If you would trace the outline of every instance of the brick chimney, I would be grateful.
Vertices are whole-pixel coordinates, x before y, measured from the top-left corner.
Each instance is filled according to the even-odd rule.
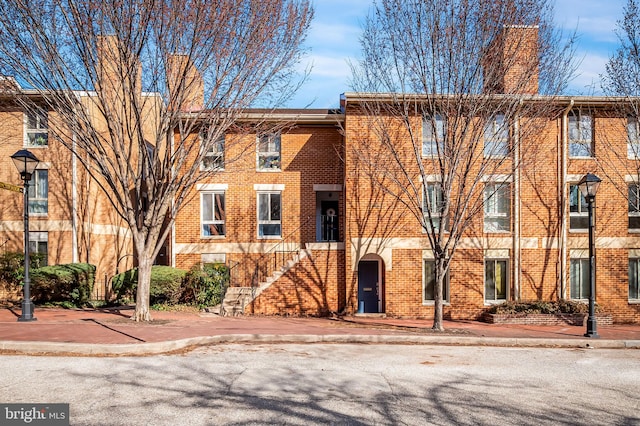
[[[171,104],[173,108],[182,111],[194,111],[201,110],[204,105],[204,86],[203,79],[200,73],[194,65],[186,55],[175,54],[168,56],[167,63],[167,80]]]
[[[502,32],[492,42],[487,50],[483,61],[484,75],[484,87],[485,93],[518,94],[538,94],[539,65],[538,50],[538,26],[513,25],[515,26],[504,26]]]
[[[122,58],[121,48],[117,36],[113,35],[99,36],[97,40],[98,57],[96,86],[100,86],[103,93],[112,92],[116,98],[127,99],[126,95],[132,92],[139,97],[142,91],[142,71],[139,61],[131,56]],[[132,60],[136,63],[127,63]]]

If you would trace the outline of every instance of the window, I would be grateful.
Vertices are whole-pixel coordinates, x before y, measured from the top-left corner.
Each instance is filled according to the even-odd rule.
[[[26,113],[26,138],[25,145],[31,147],[42,147],[48,145],[48,138],[47,111],[30,111]]]
[[[219,170],[224,169],[224,158],[225,140],[225,136],[223,135],[214,142],[204,154],[202,161],[202,170]],[[201,144],[203,140],[201,136]]]
[[[484,228],[485,232],[510,232],[510,188],[508,183],[489,183],[485,184],[484,195]]]
[[[629,230],[640,230],[640,185],[636,184],[629,184],[628,189],[628,226]]]
[[[205,237],[226,236],[225,219],[225,192],[203,192],[201,195],[201,235]]]
[[[640,301],[640,258],[629,258],[629,268],[628,272],[629,290],[629,300]]]
[[[588,114],[584,114],[579,111],[572,111],[568,118],[569,156],[574,157],[591,157],[593,154],[593,125],[592,116]]]
[[[435,259],[424,259],[423,262],[423,286],[423,300],[426,302],[435,302],[435,286],[436,282]],[[449,302],[449,283],[448,274],[444,277],[443,288],[443,292],[442,297],[444,302]]]
[[[575,300],[588,299],[589,295],[590,279],[589,262],[589,258],[572,258],[570,261],[570,298]]]
[[[588,230],[588,208],[586,200],[579,189],[578,185],[570,185],[569,193],[570,217],[570,230]]]
[[[29,232],[29,251],[31,260],[37,259],[37,267],[46,266],[48,263],[48,232]],[[38,256],[36,258],[34,254]]]
[[[496,114],[487,121],[484,131],[484,157],[505,157],[509,151],[509,130],[504,114]]]
[[[281,136],[278,134],[266,134],[258,137],[258,151],[257,166],[258,170],[267,171],[279,171],[281,166]]]
[[[48,214],[48,170],[35,170],[29,182],[29,214]]]
[[[629,116],[627,122],[627,130],[628,144],[627,142],[628,158],[631,159],[636,159],[640,158],[640,129],[638,121],[636,117]]]
[[[508,260],[490,259],[485,259],[485,302],[506,300],[508,283]]]
[[[427,183],[424,187],[425,192],[423,195],[423,208],[424,222],[427,229],[430,229],[429,212],[431,215],[431,220],[437,232],[440,228],[441,222],[444,222],[444,231],[448,229],[447,219],[442,217],[444,207],[443,194],[441,183]]]
[[[446,133],[445,132],[445,121],[440,114],[436,114],[423,119],[422,155],[425,157],[434,156],[438,156],[439,152],[443,154]]]
[[[272,237],[281,237],[281,194],[273,192],[274,193],[258,193],[258,236],[267,238]]]

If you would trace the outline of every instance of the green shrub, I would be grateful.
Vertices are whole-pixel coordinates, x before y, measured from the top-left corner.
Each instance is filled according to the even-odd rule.
[[[0,255],[0,282],[6,286],[12,288],[16,288],[21,285],[24,277],[24,252],[6,252],[1,254]],[[38,268],[42,261],[42,254],[32,253],[30,255],[30,271]]]
[[[152,267],[151,273],[150,294],[150,304],[175,304],[179,302],[182,291],[182,282],[187,271],[167,266],[156,265]],[[117,301],[124,302],[135,300],[138,276],[138,269],[134,268],[117,275],[112,278],[112,288],[116,296]]]
[[[214,306],[220,303],[229,280],[229,270],[227,266],[223,264],[205,264],[203,265],[197,265],[190,269],[185,278],[182,296],[182,301],[186,303],[197,305],[199,307]]]
[[[76,306],[83,306],[87,304],[91,297],[93,289],[95,276],[95,266],[87,263],[73,263],[75,264],[54,265],[41,267],[33,270],[30,275],[31,281],[31,292],[34,302],[38,303],[57,302],[70,302]]]

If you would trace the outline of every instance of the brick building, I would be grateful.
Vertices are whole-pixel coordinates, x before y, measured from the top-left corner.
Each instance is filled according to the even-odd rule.
[[[384,94],[345,93],[339,110],[305,110],[247,111],[242,120],[269,122],[271,130],[256,134],[228,133],[207,155],[202,167],[216,169],[212,176],[198,183],[176,218],[167,246],[165,263],[184,269],[202,263],[224,263],[230,268],[232,280],[228,298],[238,298],[246,314],[321,315],[333,312],[363,312],[409,317],[433,316],[433,258],[428,238],[420,221],[368,173],[352,154],[373,141],[363,137],[370,129],[362,108],[367,102],[394,103],[396,98]],[[516,65],[501,70],[497,83],[485,86],[489,96],[528,96],[523,102],[551,104],[554,114],[539,122],[533,133],[512,122],[498,143],[512,144],[513,139],[524,139],[489,176],[477,176],[479,184],[474,193],[484,207],[473,215],[451,262],[444,293],[446,318],[478,318],[490,305],[509,300],[586,300],[588,294],[586,205],[575,185],[587,171],[603,178],[596,200],[596,302],[618,322],[640,322],[640,204],[638,171],[640,139],[637,121],[624,112],[629,100],[598,97],[537,96],[537,79],[514,93],[511,83],[518,69],[530,66],[525,54]],[[4,138],[0,146],[0,181],[17,185],[21,182],[8,157],[25,146],[43,161],[34,175],[30,240],[34,251],[43,253],[48,264],[86,261],[97,265],[99,287],[107,288],[111,277],[133,265],[131,242],[125,227],[95,183],[86,177],[77,160],[47,133],[47,112],[38,116],[23,112],[7,90],[0,113]],[[18,193],[2,192],[0,216],[0,250],[19,250],[22,243],[21,199]],[[438,131],[425,124],[420,111],[407,119],[423,154],[425,166],[434,162],[428,133]],[[419,193],[432,191],[439,177],[422,174]],[[495,43],[503,49],[512,45],[507,39]],[[390,159],[380,157],[380,168]],[[198,144],[198,135],[192,135],[192,143]],[[477,155],[482,156],[484,148],[480,144]]]

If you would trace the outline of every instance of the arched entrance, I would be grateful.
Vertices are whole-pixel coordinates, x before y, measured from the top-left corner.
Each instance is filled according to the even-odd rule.
[[[383,262],[378,256],[372,255],[367,255],[360,260],[358,264],[358,313],[384,313],[384,295]]]

